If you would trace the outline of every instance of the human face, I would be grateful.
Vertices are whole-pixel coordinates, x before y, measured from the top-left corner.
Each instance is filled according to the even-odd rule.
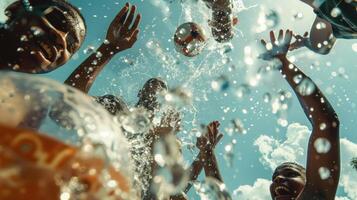
[[[30,73],[45,73],[53,70],[67,62],[79,47],[82,42],[82,38],[70,31],[80,28],[84,29],[84,24],[80,23],[75,26],[70,22],[71,18],[66,10],[55,5],[48,5],[34,6],[33,11],[27,11],[20,5],[18,5],[19,8],[12,15],[17,16],[9,19],[11,19],[8,23],[10,33],[7,42],[9,44],[10,50],[9,54],[11,62],[10,64],[13,70]]]
[[[302,191],[305,185],[305,178],[303,174],[297,169],[291,166],[287,166],[276,170],[272,178],[272,183],[270,186],[270,190],[271,196],[273,200],[293,200],[297,198]]]

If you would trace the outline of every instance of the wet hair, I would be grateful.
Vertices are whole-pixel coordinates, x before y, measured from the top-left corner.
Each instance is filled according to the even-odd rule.
[[[23,0],[19,0],[9,5],[5,12],[10,21],[13,17],[13,12],[15,17],[17,12],[21,8],[25,8],[27,11],[29,6],[31,6],[34,8],[39,8],[40,6],[40,11],[44,11],[51,6],[55,6],[65,11],[65,15],[67,23],[68,23],[67,27],[72,27],[68,30],[71,40],[67,41],[68,49],[73,53],[78,50],[78,47],[75,45],[76,43],[81,44],[86,36],[86,29],[87,29],[84,18],[79,9],[71,4],[65,0],[26,0],[28,1]]]
[[[281,164],[275,169],[275,170],[273,174],[273,177],[277,172],[279,170],[285,168],[293,168],[297,170],[301,175],[304,179],[306,182],[306,169],[304,167],[297,163],[293,162],[285,162]]]

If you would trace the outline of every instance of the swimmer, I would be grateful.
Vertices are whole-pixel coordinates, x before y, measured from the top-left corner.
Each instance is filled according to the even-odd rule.
[[[25,5],[24,1],[17,0],[6,8],[5,13],[8,18],[5,24],[0,24],[0,56],[0,70],[10,70],[28,73],[44,73],[49,72],[65,64],[80,47],[84,39],[86,32],[85,22],[78,9],[67,2],[63,0],[29,0],[30,5]]]
[[[299,49],[297,48],[306,47],[315,52],[321,54],[328,54],[334,45],[337,38],[344,39],[357,39],[357,1],[353,0],[300,0],[312,7],[317,16],[311,28],[310,33],[306,32],[303,36],[299,35],[294,35],[297,41],[290,45],[290,50]]]
[[[316,199],[331,200],[335,199],[336,191],[338,186],[340,171],[339,125],[339,120],[333,108],[321,91],[311,79],[307,76],[296,66],[289,61],[286,56],[293,36],[292,32],[287,30],[284,37],[283,29],[280,31],[277,39],[271,30],[270,37],[272,48],[266,49],[267,42],[261,41],[266,51],[260,56],[265,60],[269,60],[277,59],[281,61],[282,65],[280,71],[294,91],[307,117],[312,125],[312,133],[309,140],[306,169],[298,164],[292,163],[284,163],[277,167],[272,177],[272,183],[270,187],[270,191],[272,199],[277,200],[307,200]],[[305,93],[299,86],[299,82],[297,82],[295,77],[299,77],[301,81],[308,81],[314,86],[315,90],[310,94]],[[321,139],[328,141],[331,147],[327,152],[319,152],[315,147]],[[321,175],[321,173],[327,173],[327,176]]]
[[[127,3],[118,14],[112,22],[107,32],[106,39],[100,47],[93,53],[78,67],[74,70],[70,76],[65,82],[65,84],[75,87],[83,92],[87,93],[98,75],[102,70],[107,63],[118,53],[128,49],[132,47],[137,40],[137,38],[139,31],[138,26],[141,19],[141,15],[139,14],[134,17],[136,9],[136,5],[132,6],[128,3]]]

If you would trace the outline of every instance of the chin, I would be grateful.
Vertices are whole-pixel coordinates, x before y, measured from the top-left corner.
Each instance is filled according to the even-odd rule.
[[[297,199],[293,196],[289,195],[282,195],[274,197],[274,200],[293,200]]]

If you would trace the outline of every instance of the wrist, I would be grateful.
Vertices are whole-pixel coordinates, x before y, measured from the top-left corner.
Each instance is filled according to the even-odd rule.
[[[106,44],[105,43],[101,44],[97,51],[98,53],[99,51],[102,55],[103,56],[111,58],[112,57],[117,53],[120,51],[120,50],[115,47],[109,43],[110,44]]]

